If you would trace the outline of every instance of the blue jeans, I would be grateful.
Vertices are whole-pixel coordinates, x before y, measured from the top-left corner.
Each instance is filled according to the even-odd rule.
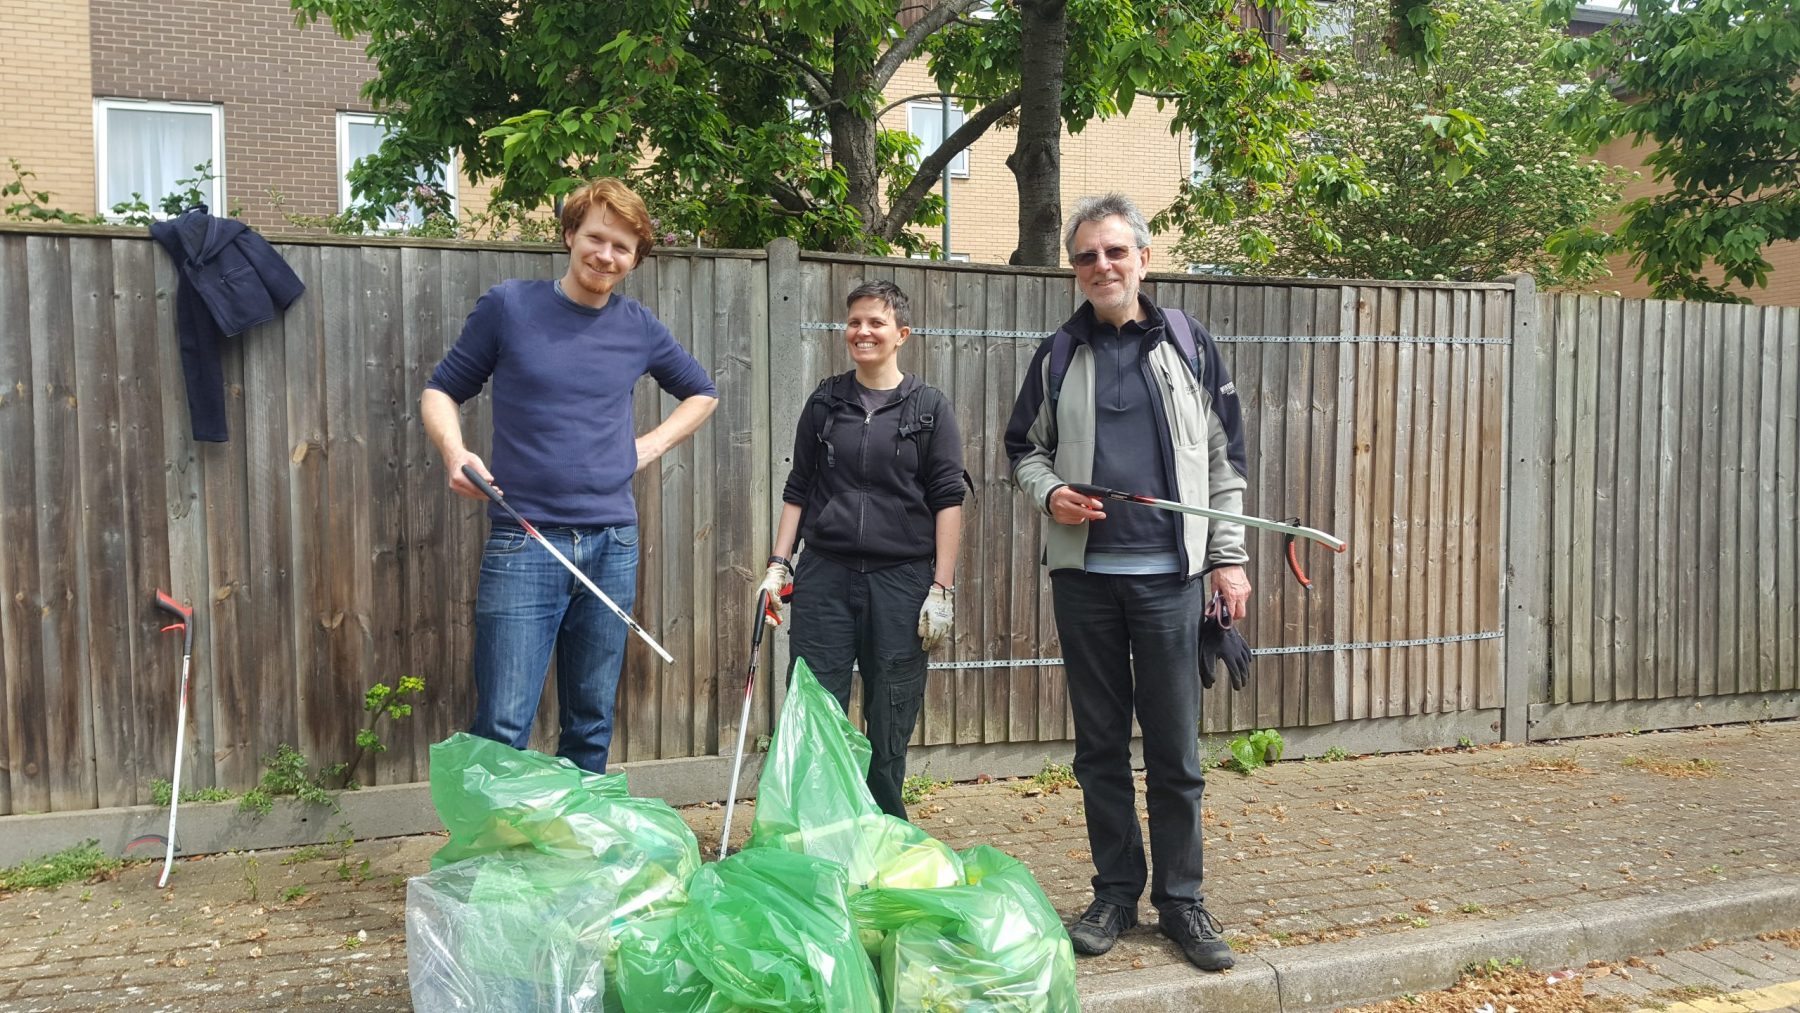
[[[563,566],[515,524],[495,521],[484,549],[476,607],[474,675],[478,694],[472,733],[522,749],[526,747],[554,648],[557,665],[560,736],[557,753],[586,770],[604,774],[613,729],[612,716],[629,628]],[[625,611],[634,608],[638,554],[638,527],[628,525],[612,527],[543,527],[538,530]]]

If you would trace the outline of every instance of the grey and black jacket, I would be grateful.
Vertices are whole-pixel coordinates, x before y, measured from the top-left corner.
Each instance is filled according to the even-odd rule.
[[[1248,472],[1237,392],[1211,335],[1189,316],[1198,351],[1198,376],[1167,333],[1164,310],[1139,297],[1153,316],[1151,346],[1144,360],[1161,407],[1160,456],[1174,500],[1241,514]],[[1075,343],[1052,411],[1050,354],[1056,335],[1044,339],[1030,363],[1004,437],[1015,484],[1047,516],[1049,495],[1063,484],[1092,482],[1095,455],[1105,450],[1095,446],[1093,351],[1089,345],[1096,319],[1090,305],[1084,305],[1063,327]],[[1182,573],[1191,578],[1216,566],[1247,563],[1243,525],[1180,514]],[[1043,564],[1050,570],[1084,569],[1088,525],[1044,524]]]
[[[871,412],[865,411],[855,393],[853,371],[826,379],[808,400],[796,427],[793,462],[782,493],[783,502],[803,506],[799,534],[807,550],[855,570],[871,571],[936,555],[935,514],[964,502],[963,455],[954,410],[945,394],[908,373],[902,380],[897,399]]]

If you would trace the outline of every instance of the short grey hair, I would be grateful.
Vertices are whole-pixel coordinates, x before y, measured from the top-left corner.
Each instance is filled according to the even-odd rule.
[[[1151,235],[1146,219],[1132,199],[1121,193],[1113,192],[1105,194],[1080,198],[1071,211],[1065,226],[1064,242],[1067,253],[1073,257],[1076,232],[1081,225],[1088,222],[1097,222],[1116,215],[1123,218],[1132,231],[1137,248],[1142,249],[1150,246]]]

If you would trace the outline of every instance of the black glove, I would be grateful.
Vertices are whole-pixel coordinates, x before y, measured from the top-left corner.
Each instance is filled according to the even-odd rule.
[[[1215,595],[1214,603],[1210,605],[1202,620],[1199,637],[1200,675],[1203,687],[1209,689],[1217,682],[1214,672],[1215,663],[1222,660],[1226,667],[1231,688],[1240,691],[1247,685],[1252,656],[1250,647],[1231,622],[1229,610],[1221,596]]]

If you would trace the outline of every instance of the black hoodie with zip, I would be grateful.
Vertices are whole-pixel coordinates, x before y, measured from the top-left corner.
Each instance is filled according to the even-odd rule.
[[[872,411],[865,410],[857,395],[853,370],[825,380],[807,401],[796,427],[793,461],[783,492],[783,501],[803,507],[799,536],[808,551],[863,573],[935,556],[935,514],[964,502],[962,447],[954,411],[946,395],[910,374],[904,376],[894,399]],[[922,446],[930,459],[919,460]]]

